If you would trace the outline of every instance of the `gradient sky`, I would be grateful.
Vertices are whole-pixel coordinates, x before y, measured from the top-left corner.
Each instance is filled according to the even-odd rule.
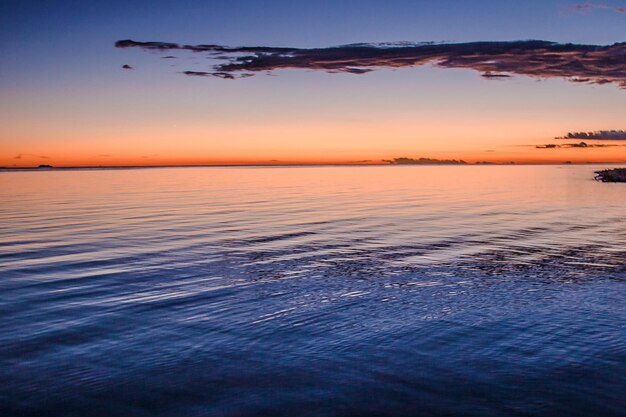
[[[626,90],[614,85],[585,85],[558,79],[540,80],[519,76],[505,80],[486,80],[474,71],[425,67],[378,71],[360,75],[288,70],[236,80],[184,76],[182,70],[204,66],[202,56],[186,55],[171,61],[138,49],[119,49],[112,47],[117,39],[254,46],[325,47],[352,43],[400,41],[503,41],[533,39],[603,45],[626,41],[626,14],[610,8],[573,9],[577,1],[234,1],[33,1],[1,0],[0,9],[0,166],[67,165],[129,165],[231,163],[345,163],[401,157],[457,158],[471,161],[562,162],[626,162],[626,147],[536,149],[536,145],[566,142],[553,139],[574,131],[626,129]],[[611,7],[626,7],[626,0],[602,2]],[[133,70],[121,69],[124,64],[132,65]],[[616,145],[626,145],[626,141],[611,141]]]

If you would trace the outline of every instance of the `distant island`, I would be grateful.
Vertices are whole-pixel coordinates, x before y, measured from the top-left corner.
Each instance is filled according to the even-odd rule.
[[[393,165],[466,165],[468,162],[461,160],[454,160],[423,158],[424,157],[417,159],[405,157],[401,157],[390,160],[383,160],[383,161]]]
[[[626,168],[617,168],[615,169],[611,169],[599,171],[596,171],[596,175],[595,179],[602,182],[626,182]]]

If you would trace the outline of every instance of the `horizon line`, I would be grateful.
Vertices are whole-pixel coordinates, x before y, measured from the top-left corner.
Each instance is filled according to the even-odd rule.
[[[14,167],[0,166],[0,171],[38,171],[71,170],[106,169],[139,169],[162,168],[211,168],[264,167],[334,167],[389,166],[393,167],[404,166],[500,166],[509,166],[513,165],[522,166],[553,165],[621,165],[626,164],[626,161],[622,162],[591,161],[579,162],[570,161],[558,162],[512,162],[485,162],[463,163],[350,163],[295,163],[273,164],[175,164],[153,165],[88,165],[66,166],[32,166]]]

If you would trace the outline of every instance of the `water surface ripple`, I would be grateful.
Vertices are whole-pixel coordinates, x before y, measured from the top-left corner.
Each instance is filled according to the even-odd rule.
[[[603,184],[592,181],[594,166],[423,166],[417,167],[189,168],[23,172],[0,172],[0,416],[273,416],[454,415],[477,416],[623,415],[626,405],[626,184]]]

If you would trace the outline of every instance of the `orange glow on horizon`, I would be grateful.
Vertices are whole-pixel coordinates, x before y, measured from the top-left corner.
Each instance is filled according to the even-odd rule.
[[[522,125],[510,137],[504,134],[510,130],[510,123],[498,120],[488,124],[483,121],[463,119],[454,124],[446,123],[445,119],[435,119],[426,124],[421,121],[398,117],[372,122],[327,122],[315,124],[311,122],[259,123],[244,126],[227,123],[210,125],[190,123],[183,126],[147,126],[123,129],[112,126],[85,135],[82,131],[70,132],[54,126],[37,125],[24,131],[10,129],[1,139],[0,167],[31,167],[46,164],[58,167],[97,166],[238,165],[382,164],[387,160],[401,157],[463,160],[469,163],[483,162],[494,163],[542,164],[579,163],[626,163],[626,147],[624,141],[589,141],[589,145],[602,144],[611,146],[603,147],[539,149],[534,146],[555,143],[561,145],[580,142],[553,139],[554,135],[546,132],[562,132],[563,128],[544,123]]]
[[[502,151],[465,153],[461,152],[393,152],[381,157],[368,154],[356,154],[352,156],[315,154],[306,156],[296,154],[282,155],[276,158],[264,157],[230,157],[176,156],[164,157],[159,155],[139,156],[123,156],[119,157],[109,156],[96,157],[78,154],[59,156],[52,154],[44,158],[33,154],[21,154],[20,158],[0,156],[0,167],[11,168],[19,168],[36,167],[43,164],[57,167],[88,167],[145,166],[162,166],[225,165],[229,166],[250,165],[387,165],[389,160],[401,157],[417,159],[424,158],[443,160],[462,160],[470,164],[482,163],[505,164],[556,164],[571,163],[575,164],[598,163],[626,163],[626,147],[612,148],[568,149],[534,149],[518,151]]]

